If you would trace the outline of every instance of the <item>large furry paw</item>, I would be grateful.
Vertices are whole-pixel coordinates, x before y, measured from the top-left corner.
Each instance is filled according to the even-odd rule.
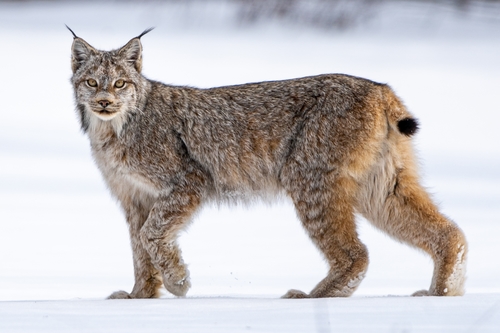
[[[420,290],[413,293],[411,296],[417,297],[428,296],[433,296],[431,292],[428,290],[427,290],[423,289],[425,290]]]
[[[412,296],[420,297],[423,296],[462,296],[464,291],[460,290],[453,290],[450,292],[447,287],[445,289],[440,292],[441,291],[433,290],[435,291],[427,290],[420,290],[412,294]]]
[[[111,294],[111,295],[106,298],[108,299],[132,299],[131,295],[128,293],[124,291],[117,291]]]
[[[181,269],[176,273],[163,276],[163,280],[165,288],[171,293],[176,296],[182,297],[186,295],[191,286],[189,275],[189,271],[183,265]]]
[[[310,296],[304,292],[303,292],[299,290],[291,289],[284,295],[280,298],[294,299],[309,298],[310,298]]]

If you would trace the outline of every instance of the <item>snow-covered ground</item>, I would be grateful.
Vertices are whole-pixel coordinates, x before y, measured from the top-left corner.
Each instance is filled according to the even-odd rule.
[[[500,130],[500,109],[498,102],[500,83],[500,9],[477,9],[467,13],[446,8],[393,4],[381,8],[370,21],[348,31],[320,30],[278,21],[253,26],[237,24],[234,8],[223,1],[215,5],[197,1],[185,6],[159,2],[91,4],[39,2],[0,3],[0,315],[0,331],[158,331],[181,332],[250,331],[285,332],[301,331],[384,332],[500,332]],[[80,133],[69,84],[71,35],[64,27],[65,23],[95,47],[106,49],[119,47],[151,25],[157,28],[143,39],[145,76],[168,83],[204,87],[305,76],[323,73],[347,73],[389,83],[422,123],[415,142],[422,164],[423,180],[447,215],[456,221],[464,231],[469,241],[467,296],[459,298],[418,298],[402,297],[429,286],[432,273],[432,261],[423,254],[391,240],[360,219],[360,236],[369,249],[371,262],[367,277],[351,299],[305,300],[282,300],[277,298],[291,288],[310,290],[326,273],[326,266],[302,229],[289,202],[248,207],[205,208],[180,240],[185,259],[189,264],[193,286],[185,300],[166,295],[160,300],[102,301],[111,291],[133,288],[133,276],[127,229],[119,208],[110,197],[92,161],[86,138]]]
[[[346,299],[286,300],[272,298],[213,298],[191,297],[184,299],[98,301],[94,300],[64,301],[0,302],[0,332],[24,332],[170,332],[174,333],[223,332],[267,332],[274,333],[313,332],[323,333],[334,332],[384,332],[395,333],[418,332],[432,333],[457,332],[497,332],[500,325],[499,307],[500,301],[500,294],[473,294],[458,298],[366,297],[354,297]]]

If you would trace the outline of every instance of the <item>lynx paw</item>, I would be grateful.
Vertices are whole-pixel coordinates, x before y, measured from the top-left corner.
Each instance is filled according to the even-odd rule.
[[[428,296],[432,296],[432,295],[429,290],[427,290],[423,289],[425,290],[420,290],[415,292],[415,293],[412,294],[412,296],[417,297]]]
[[[111,294],[111,295],[106,298],[108,299],[132,299],[131,295],[128,293],[124,291],[117,291]]]
[[[461,296],[463,295],[463,291],[459,290],[451,290],[451,291],[447,288],[445,288],[441,290],[420,290],[412,294],[412,296],[417,296],[415,297],[424,296]]]
[[[284,295],[280,298],[296,299],[303,298],[309,298],[311,297],[307,294],[299,290],[291,289]]]
[[[164,276],[163,279],[165,287],[169,292],[176,296],[182,297],[186,295],[191,286],[189,278],[189,272],[184,267],[183,272],[185,274],[169,274],[168,276]]]

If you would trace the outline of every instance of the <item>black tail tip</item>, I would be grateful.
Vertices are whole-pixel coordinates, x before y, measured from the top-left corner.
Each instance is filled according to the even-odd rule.
[[[416,119],[412,118],[406,118],[401,120],[399,120],[397,125],[400,132],[401,133],[407,136],[411,136],[415,134],[418,130],[419,129],[419,125]]]

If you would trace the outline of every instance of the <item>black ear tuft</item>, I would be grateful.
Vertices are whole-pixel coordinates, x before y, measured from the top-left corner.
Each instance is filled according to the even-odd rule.
[[[417,132],[419,128],[419,125],[417,120],[413,118],[407,118],[400,120],[397,125],[400,132],[401,133],[407,136],[411,136]]]
[[[141,33],[141,34],[136,37],[136,38],[140,39],[140,38],[154,29],[154,27],[149,27],[151,28],[148,28]]]
[[[74,38],[75,39],[79,37],[73,32],[73,30],[66,25],[65,25],[68,30],[73,34]]]

